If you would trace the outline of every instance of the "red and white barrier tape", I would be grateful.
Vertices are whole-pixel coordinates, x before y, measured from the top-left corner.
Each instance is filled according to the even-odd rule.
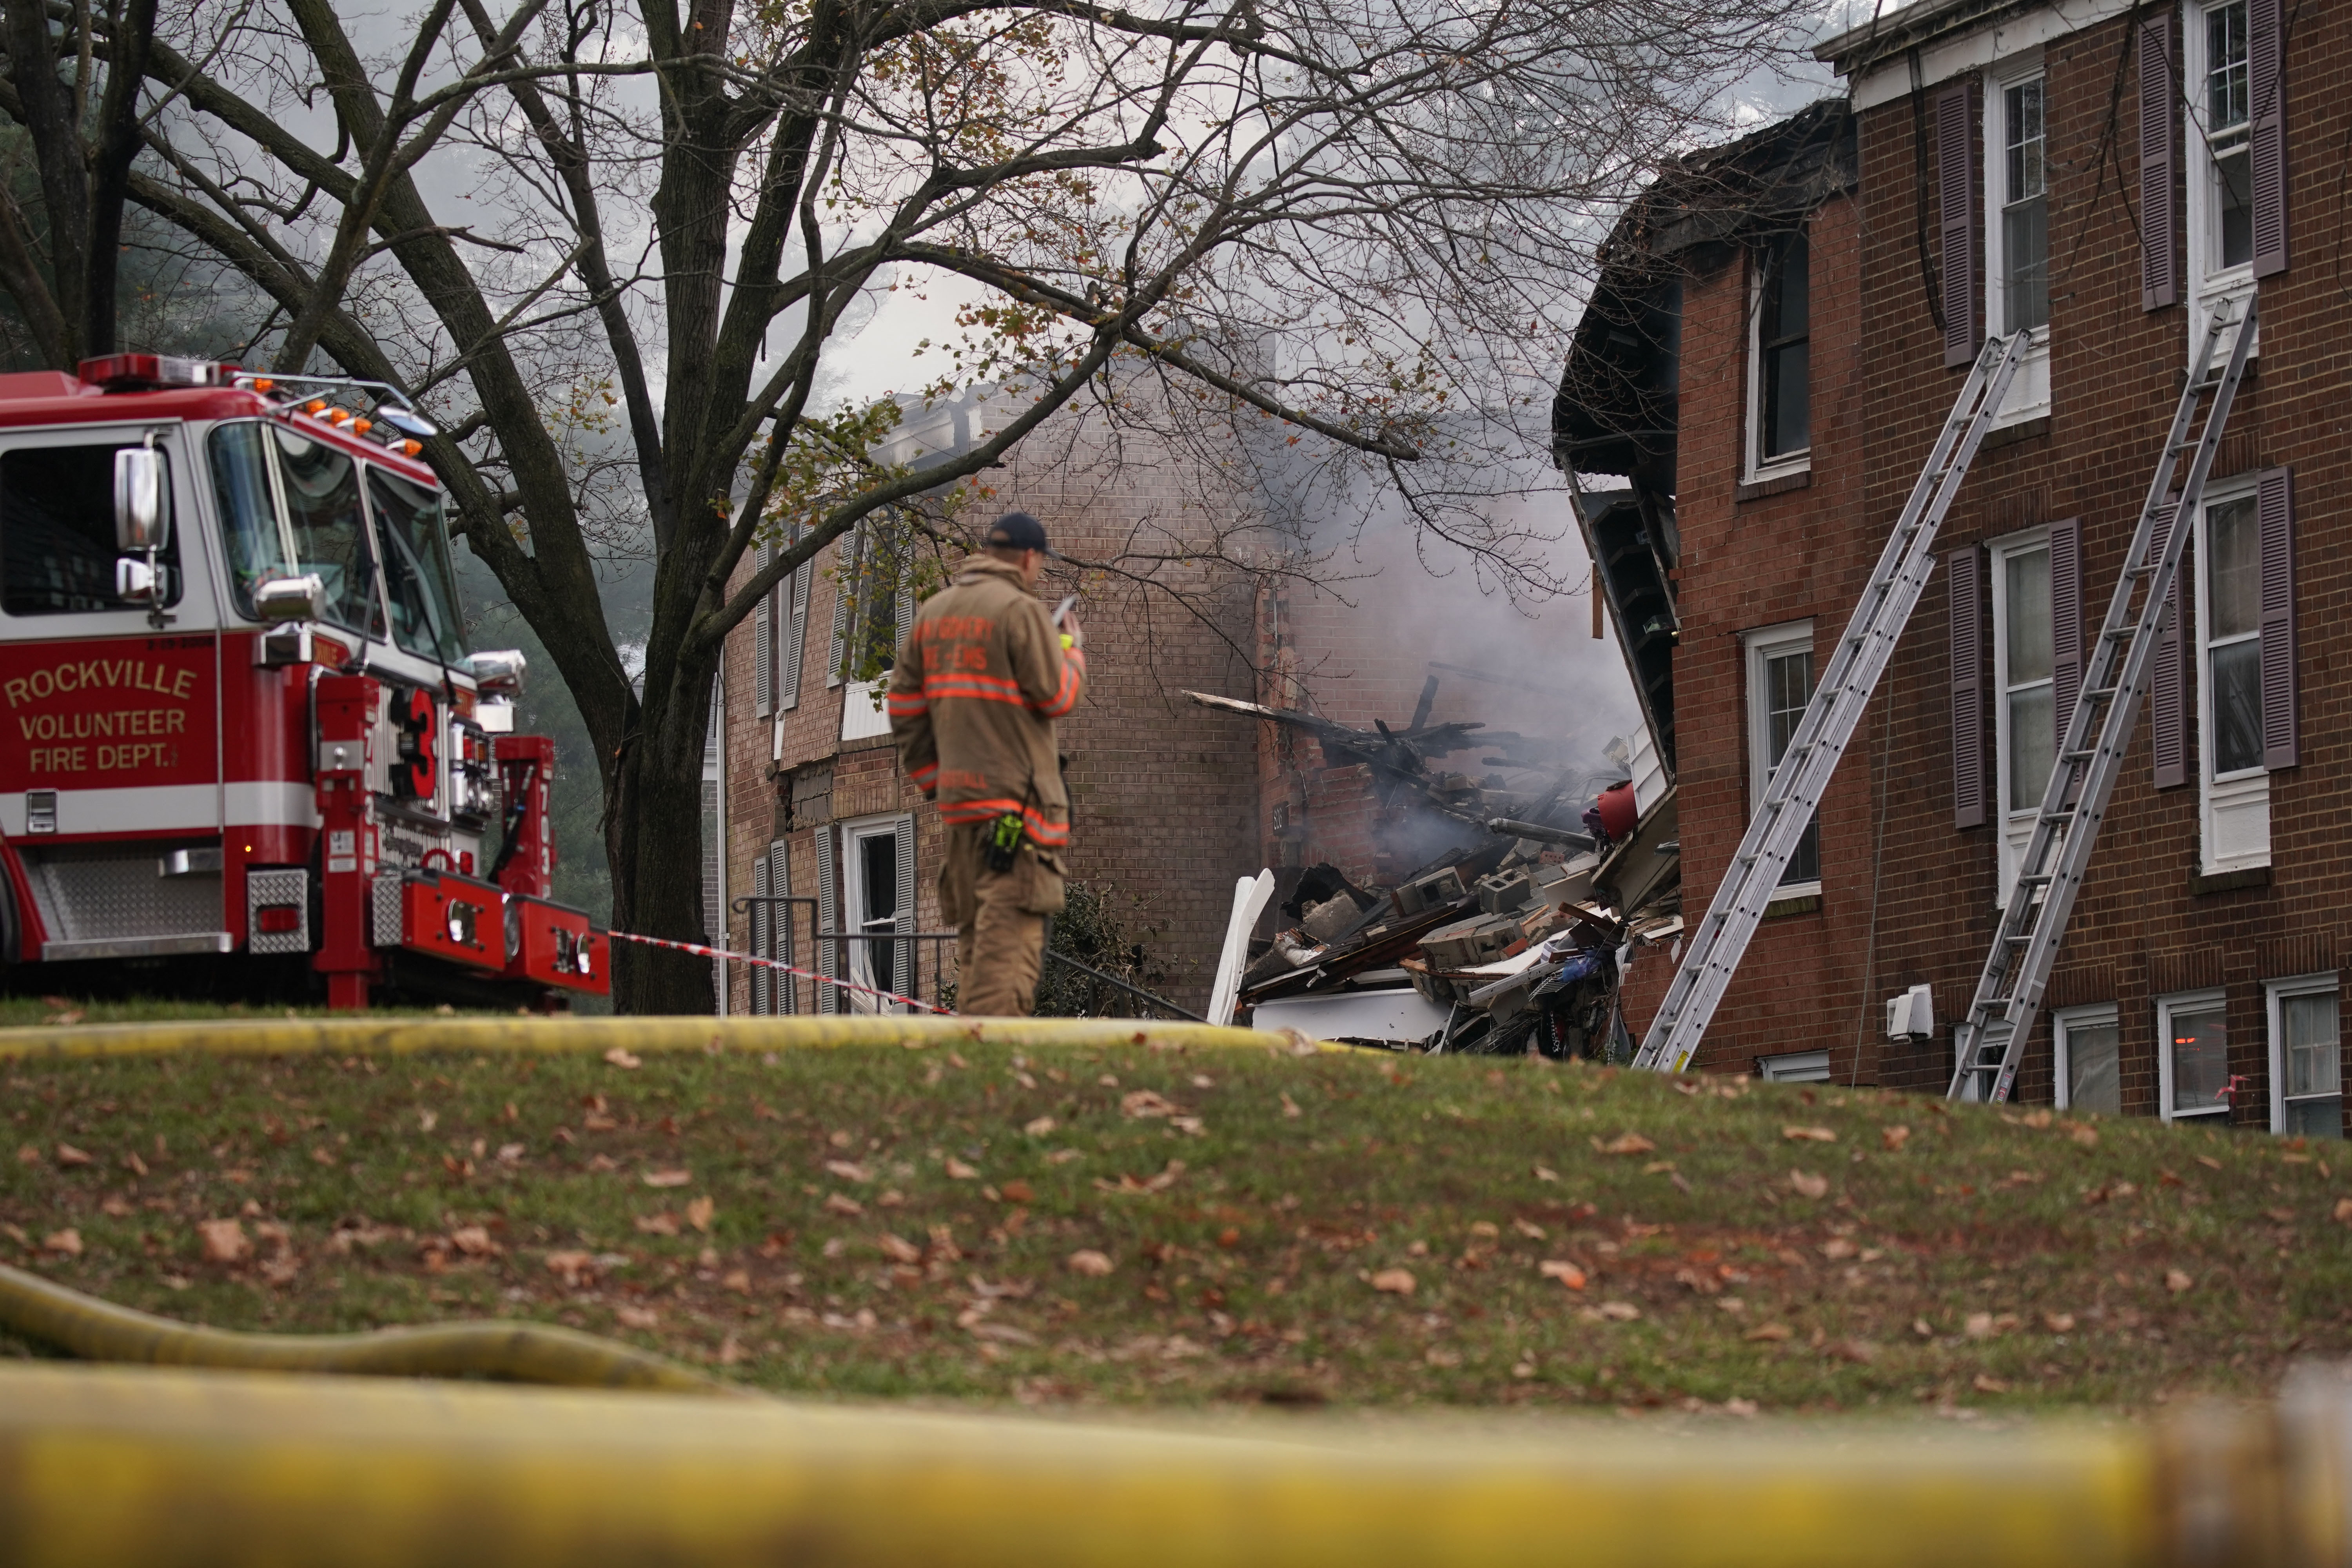
[[[952,1016],[950,1010],[910,997],[804,969],[775,960],[701,945],[613,931],[606,933],[611,939],[683,952],[697,956],[740,963],[779,970],[843,990],[856,992],[943,1016]]]

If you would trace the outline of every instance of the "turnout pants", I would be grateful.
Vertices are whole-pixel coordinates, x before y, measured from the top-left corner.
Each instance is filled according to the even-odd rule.
[[[1058,858],[1024,842],[1011,870],[997,872],[987,868],[983,846],[988,825],[949,825],[938,886],[942,918],[958,930],[958,1013],[964,1016],[1026,1016],[1032,1013],[1042,964],[1045,918],[1064,908],[1064,869]]]

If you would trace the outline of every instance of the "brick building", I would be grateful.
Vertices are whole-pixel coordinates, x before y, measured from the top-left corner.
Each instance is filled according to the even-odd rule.
[[[2258,289],[2262,333],[2199,511],[2156,681],[2074,913],[2018,1088],[2024,1100],[2339,1137],[2342,1131],[2339,958],[2347,879],[2343,639],[2348,299],[2336,281],[2339,163],[2352,107],[2328,94],[2352,46],[2352,7],[2227,0],[2155,6],[1927,0],[1822,45],[1851,94],[1765,133],[1782,148],[1832,114],[1852,121],[1851,190],[1802,204],[1725,203],[1718,256],[1649,256],[1613,268],[1630,284],[1680,281],[1678,410],[1640,457],[1654,475],[1663,450],[1678,547],[1672,673],[1687,909],[1696,913],[1720,879],[1780,735],[1843,625],[1985,332],[2032,331],[2032,348],[1940,536],[1941,563],[1822,804],[1812,879],[1792,876],[1709,1032],[1704,1063],[1941,1090],[1952,1073],[1950,1021],[1967,1006],[2099,613],[2111,592],[2197,339],[2216,303]],[[1775,270],[1800,235],[1811,267],[1806,441],[1790,446],[1774,430],[1792,337],[1775,318]],[[1565,457],[1588,423],[1622,430],[1632,402],[1591,397],[1571,366],[1560,423]],[[1883,1000],[1919,983],[1932,986],[1938,1029],[1927,1039],[1885,1038]],[[1637,962],[1628,1000],[1654,1007],[1668,961]],[[1654,331],[1625,361],[1636,375],[1657,360]],[[1595,447],[1602,474],[1642,466]]]

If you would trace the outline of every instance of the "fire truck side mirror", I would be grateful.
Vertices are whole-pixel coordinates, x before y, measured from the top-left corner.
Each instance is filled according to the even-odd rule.
[[[140,447],[117,449],[114,460],[114,503],[118,550],[129,553],[161,550],[168,545],[169,513],[166,502],[166,478],[163,453],[154,447]]]
[[[467,670],[475,679],[478,689],[481,693],[511,696],[520,693],[527,659],[521,651],[509,649],[484,651],[472,654],[466,662]]]
[[[322,578],[316,574],[268,577],[256,584],[251,594],[257,616],[266,623],[276,625],[322,618],[324,613],[325,593]]]

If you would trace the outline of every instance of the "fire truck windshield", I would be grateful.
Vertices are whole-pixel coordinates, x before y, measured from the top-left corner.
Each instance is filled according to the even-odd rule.
[[[394,638],[404,650],[454,663],[464,656],[464,648],[439,492],[371,466],[368,474],[369,501],[377,524],[377,540],[384,569]]]
[[[116,528],[114,510],[114,453],[121,447],[137,443],[110,442],[65,446],[16,447],[0,455],[0,602],[11,616],[138,608],[115,595]],[[174,527],[159,554],[165,584],[164,603],[177,603],[180,597],[179,540]]]

